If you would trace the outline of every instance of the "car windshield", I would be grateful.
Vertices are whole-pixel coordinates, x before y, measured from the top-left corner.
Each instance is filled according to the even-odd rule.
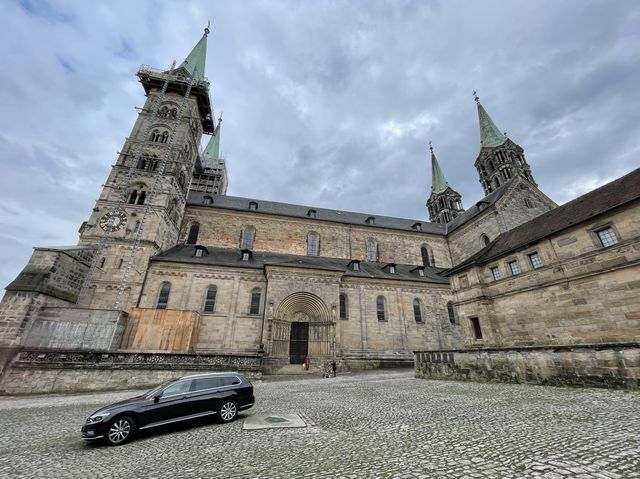
[[[155,396],[159,391],[165,388],[169,385],[177,381],[179,379],[174,379],[172,380],[164,383],[151,390],[143,396],[146,398],[151,398]]]

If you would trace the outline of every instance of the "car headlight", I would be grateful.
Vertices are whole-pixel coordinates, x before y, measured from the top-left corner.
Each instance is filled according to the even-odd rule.
[[[110,413],[99,413],[101,414],[96,414],[91,416],[86,420],[87,424],[93,424],[98,423],[104,420]]]

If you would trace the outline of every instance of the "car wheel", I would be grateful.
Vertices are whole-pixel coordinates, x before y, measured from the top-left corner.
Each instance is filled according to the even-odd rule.
[[[130,416],[119,416],[110,423],[105,436],[105,439],[108,444],[114,446],[123,444],[129,440],[133,435],[135,427],[135,422]]]
[[[233,421],[237,417],[238,411],[237,405],[234,401],[230,400],[225,400],[220,406],[218,410],[218,417],[221,422],[226,423]]]

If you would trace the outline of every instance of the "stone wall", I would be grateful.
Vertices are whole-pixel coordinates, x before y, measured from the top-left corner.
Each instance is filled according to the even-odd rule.
[[[148,353],[98,353],[71,351],[52,351],[24,350],[15,352],[15,356],[3,372],[0,382],[0,394],[60,393],[90,391],[151,388],[163,382],[181,376],[216,371],[241,371],[250,378],[260,378],[261,357],[257,356],[152,354]]]
[[[109,310],[96,310],[81,308],[57,307],[42,307],[30,326],[23,343],[25,347],[36,348],[73,349],[112,351],[119,348],[127,314],[121,311]]]
[[[256,231],[253,250],[300,255],[307,255],[307,237],[309,232],[317,232],[320,237],[319,256],[350,259],[365,259],[365,240],[369,238],[377,240],[380,262],[422,265],[421,247],[426,244],[432,249],[436,267],[451,267],[446,239],[442,236],[418,231],[402,231],[364,225],[352,225],[336,223],[309,218],[297,218],[246,211],[231,211],[211,206],[192,206],[187,208],[180,241],[186,241],[190,225],[196,222],[200,224],[198,243],[205,245],[226,248],[239,248],[242,229],[247,226],[253,226]]]
[[[456,265],[482,249],[485,245],[480,236],[485,235],[492,241],[499,235],[548,211],[557,205],[529,182],[521,178],[518,178],[507,187],[508,191],[492,206],[488,208],[477,216],[452,232],[447,237],[451,255],[452,264]]]
[[[591,345],[517,348],[427,351],[415,353],[415,378],[485,381],[493,381],[550,385],[561,385],[634,388],[640,387],[640,343],[623,343]]]
[[[623,342],[640,338],[640,225],[637,220],[637,207],[627,207],[566,230],[560,233],[481,265],[456,273],[452,279],[457,309],[462,324],[463,342],[457,347],[502,346]],[[593,231],[603,225],[610,225],[617,231],[619,243],[603,249]],[[470,320],[477,317],[482,329],[482,339],[476,339]],[[517,275],[509,275],[508,263],[516,260],[522,271]],[[529,256],[536,251],[543,265],[534,269]],[[493,266],[501,271],[502,279],[494,281],[490,270]]]

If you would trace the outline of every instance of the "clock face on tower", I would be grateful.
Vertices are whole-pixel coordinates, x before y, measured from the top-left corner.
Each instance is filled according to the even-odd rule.
[[[125,226],[127,222],[127,217],[126,213],[122,210],[115,210],[107,213],[100,219],[99,225],[104,230],[112,231],[111,232],[119,230]]]

